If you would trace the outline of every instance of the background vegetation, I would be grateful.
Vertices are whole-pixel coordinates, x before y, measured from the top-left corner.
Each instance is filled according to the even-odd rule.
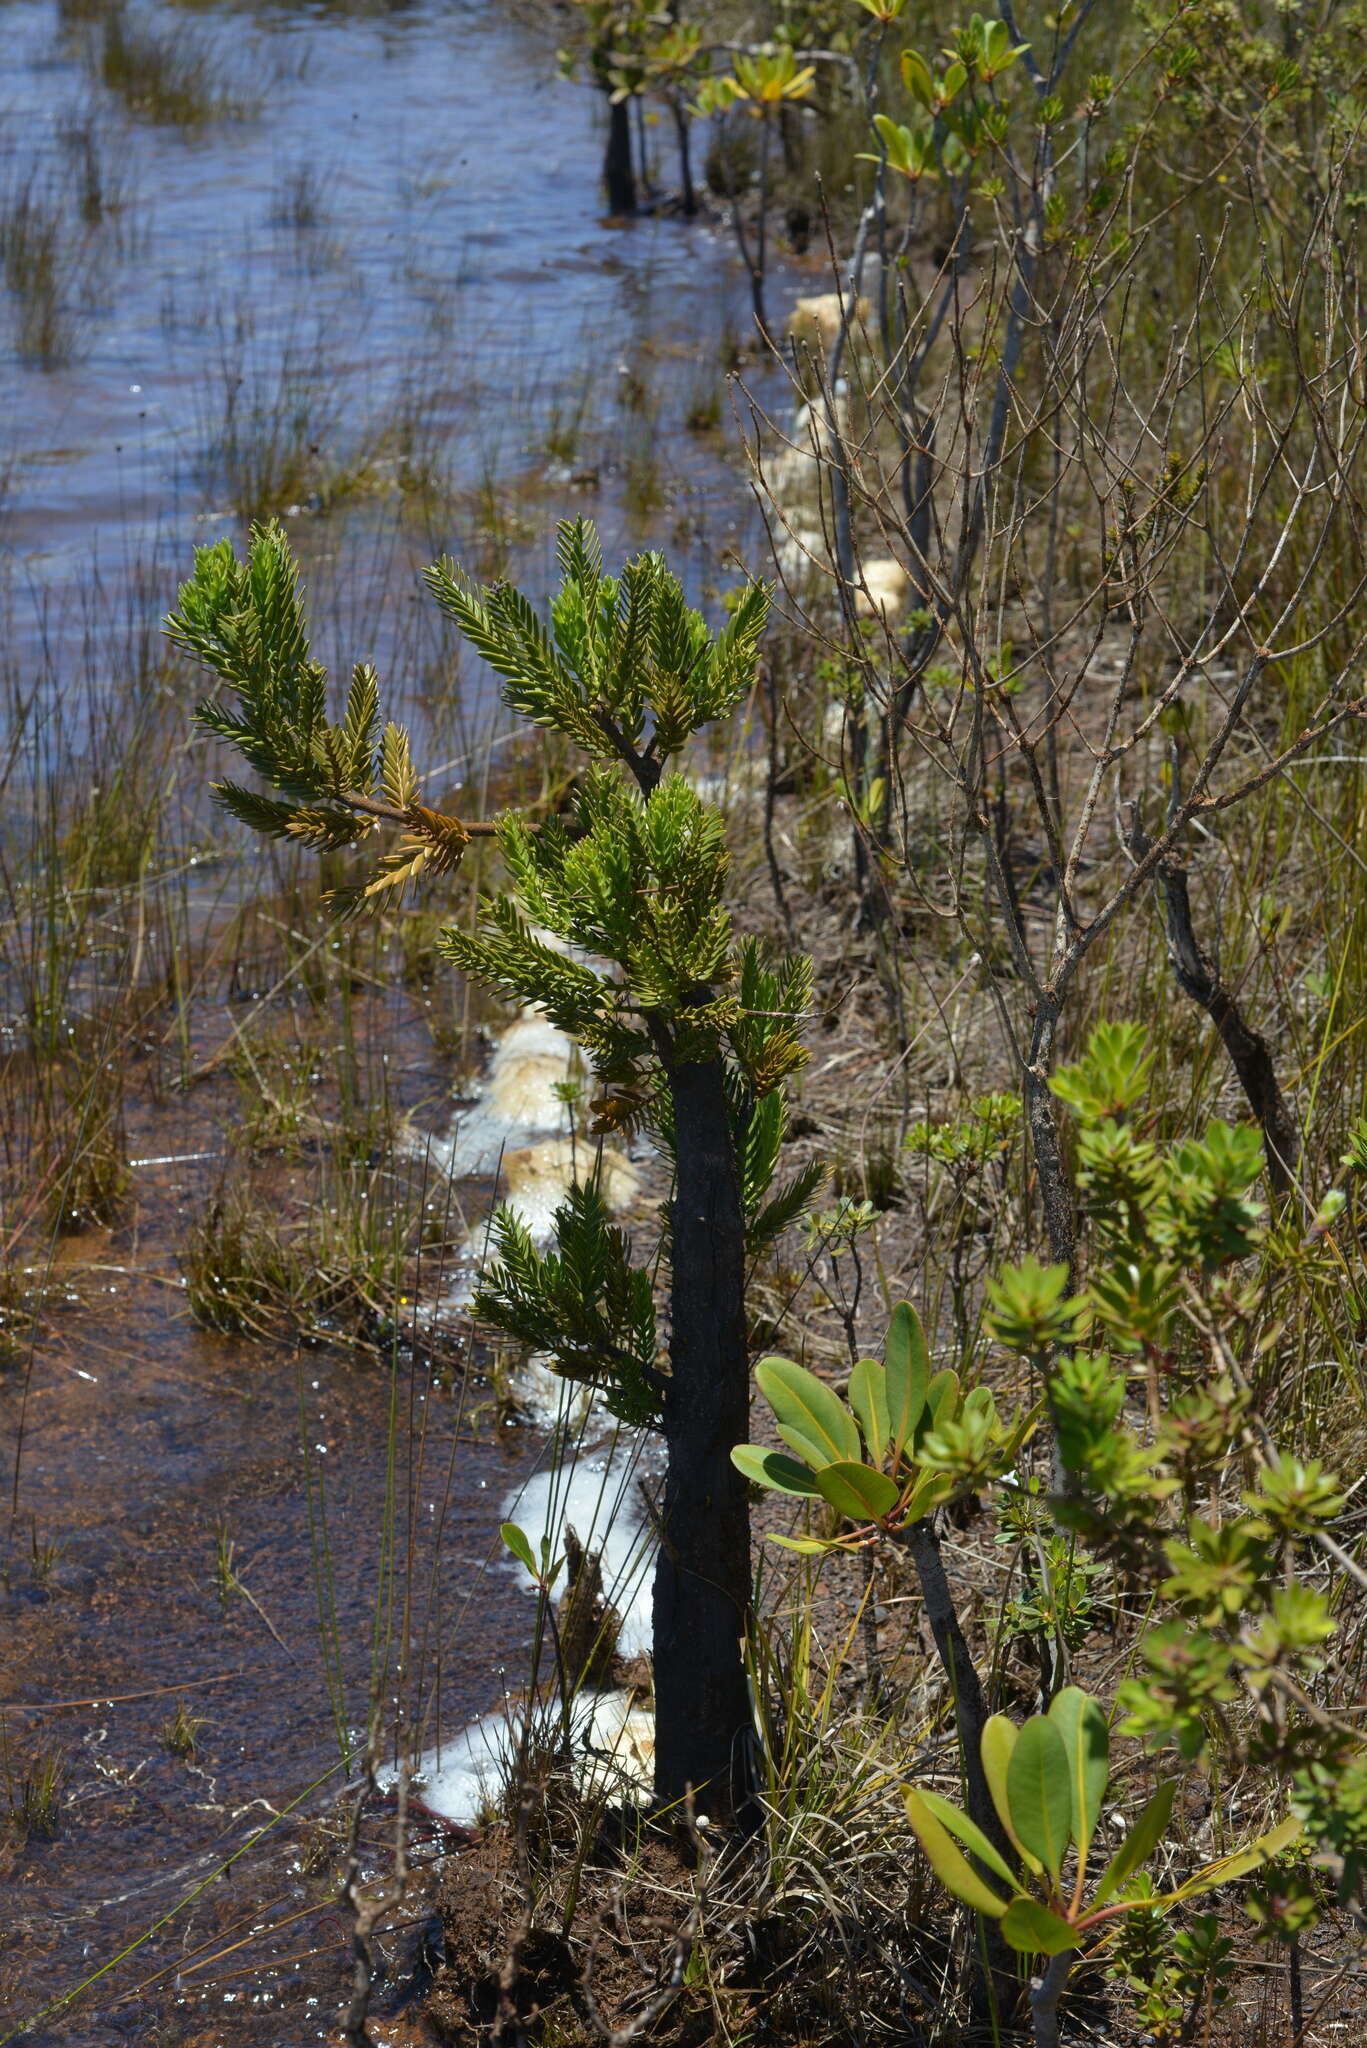
[[[153,603],[131,610],[117,696],[13,697],[4,1314],[22,1479],[26,1391],[54,1327],[58,1247],[127,1217],[134,1131],[189,1090],[232,1146],[174,1247],[196,1320],[269,1346],[325,1343],[507,1406],[516,1350],[532,1343],[631,1425],[664,1424],[673,1490],[657,1498],[667,1567],[724,1583],[738,1625],[690,1637],[705,1698],[660,1688],[656,1824],[577,1770],[571,1733],[584,1600],[609,1639],[611,1599],[515,1528],[543,1597],[513,1769],[476,1842],[439,1860],[445,1955],[426,2009],[447,2040],[1326,2042],[1359,2024],[1367,1764],[1361,1748],[1362,1182],[1366,1167],[1361,433],[1367,396],[1361,277],[1365,18],[1353,4],[1082,6],[948,18],[911,0],[650,9],[584,0],[558,13],[562,69],[599,95],[613,213],[677,213],[732,238],[749,315],[716,364],[667,372],[688,435],[744,462],[766,533],[696,579],[709,634],[653,554],[608,580],[584,525],[566,527],[550,624],[525,556],[530,511],[490,463],[475,502],[450,489],[422,377],[383,427],[319,424],[327,393],[307,360],[229,385],[213,455],[241,525],[183,587],[170,638],[229,688],[202,716],[229,811],[274,840],[268,881],[206,907],[188,864],[228,842],[202,819],[179,660],[156,647]],[[465,1199],[413,1156],[410,1127],[520,1002],[580,1035],[596,1088],[568,1104],[578,1156],[550,1250],[497,1223],[475,1326],[414,1318],[466,1241]],[[429,571],[438,608],[502,687],[434,641],[433,717],[381,725],[386,672],[357,667],[345,702],[311,654],[280,514],[314,488],[323,517],[395,492],[429,561],[458,522],[462,564]],[[360,1844],[385,1754],[414,1752],[429,1704],[422,1665],[395,1709],[387,1649],[354,1675],[320,1594],[339,1753],[360,1777],[350,1841],[333,1844],[355,1950],[347,2038],[367,2039],[378,1943],[414,1895],[405,1817],[369,1866]],[[31,178],[7,204],[0,251],[25,350],[69,358],[74,266],[112,261],[131,208],[74,147],[69,188]],[[102,85],[157,122],[251,118],[224,50],[170,60],[131,13],[94,27],[70,13]],[[635,542],[670,542],[651,379],[624,361],[609,432]],[[680,1507],[679,1389],[714,1370],[737,1420]],[[15,1842],[62,1828],[63,1759],[32,1742],[6,1767]],[[624,1235],[602,1205],[603,1142],[648,1132],[653,1149]],[[573,475],[604,446],[590,394],[548,414],[545,449]],[[688,1351],[704,1245],[735,1326],[708,1363]],[[204,979],[227,973],[244,999],[227,1036],[205,1034]],[[669,1745],[717,1706],[726,1771]],[[306,241],[326,194],[296,179],[279,204]],[[707,1229],[688,1240],[690,1159],[705,1162]],[[226,1531],[217,1552],[223,1606],[244,1583]],[[391,1077],[412,1034],[426,1035],[423,1079]],[[755,1368],[749,1430],[735,1404],[735,1362]],[[679,1514],[710,1563],[670,1548]],[[772,1176],[794,1196],[759,1229]],[[51,1573],[35,1521],[24,1570]]]

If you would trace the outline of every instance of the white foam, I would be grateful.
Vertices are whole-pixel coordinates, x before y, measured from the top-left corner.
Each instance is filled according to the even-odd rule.
[[[409,1772],[409,1786],[430,1811],[460,1826],[473,1827],[481,1822],[494,1805],[506,1776],[515,1734],[506,1713],[492,1713],[473,1722],[448,1741],[423,1754]],[[391,1766],[377,1772],[377,1781],[384,1790],[393,1786],[398,1772]]]
[[[573,1040],[537,1012],[527,1011],[505,1032],[498,1045],[485,1080],[470,1106],[457,1114],[447,1135],[430,1139],[430,1156],[452,1180],[495,1175],[505,1151],[526,1145],[532,1138],[569,1131],[569,1110],[556,1088],[577,1076],[579,1056]]]
[[[654,1771],[655,1719],[653,1710],[639,1705],[636,1694],[625,1689],[594,1696],[592,1716],[584,1737],[584,1759],[577,1772],[581,1790],[588,1796],[603,1793],[629,1797],[652,1790]]]
[[[523,1727],[522,1706],[511,1703],[506,1711],[482,1716],[451,1740],[424,1753],[410,1769],[409,1788],[429,1811],[457,1826],[476,1827],[489,1815],[513,1772]],[[570,1715],[571,1768],[583,1795],[627,1799],[649,1790],[653,1778],[654,1716],[629,1689],[581,1694],[572,1703]],[[555,1740],[560,1732],[560,1707],[553,1703],[543,1710],[538,1737]],[[392,1789],[398,1774],[394,1766],[377,1771],[377,1783],[384,1789]]]
[[[456,1117],[448,1135],[427,1140],[431,1161],[452,1179],[501,1177],[503,1197],[539,1244],[550,1240],[556,1211],[577,1166],[583,1172],[591,1153],[577,1159],[560,1085],[578,1077],[581,1059],[573,1041],[536,1011],[528,1010],[503,1034],[475,1100]],[[638,1483],[648,1469],[643,1441],[620,1432],[612,1440],[534,1474],[504,1502],[503,1515],[523,1528],[535,1554],[546,1536],[552,1558],[563,1554],[567,1524],[585,1548],[600,1552],[604,1596],[620,1615],[619,1650],[628,1657],[650,1651],[654,1541]],[[459,1825],[474,1826],[498,1797],[517,1747],[525,1706],[517,1702],[483,1716],[419,1759],[410,1782],[426,1807]],[[631,1793],[650,1782],[654,1744],[653,1718],[630,1692],[583,1693],[572,1708],[571,1735],[580,1787],[599,1794]],[[518,1394],[560,1441],[589,1420],[588,1395],[533,1357],[519,1374]],[[610,1209],[624,1209],[637,1191],[638,1175],[624,1154],[604,1149],[600,1185]],[[464,1247],[464,1271],[451,1292],[424,1313],[435,1315],[468,1305],[484,1246],[481,1233]],[[527,1594],[538,1597],[536,1582],[511,1558],[509,1564]]]
[[[504,1153],[502,1178],[505,1204],[517,1213],[537,1243],[547,1242],[552,1237],[555,1213],[577,1176],[582,1179],[596,1169],[597,1187],[609,1211],[617,1213],[629,1206],[639,1187],[639,1175],[627,1156],[612,1148],[601,1149],[562,1137],[547,1139]]]
[[[534,1473],[505,1503],[504,1515],[525,1530],[536,1553],[543,1535],[549,1537],[553,1558],[563,1551],[565,1526],[571,1525],[584,1548],[600,1550],[604,1596],[617,1610],[622,1624],[617,1644],[627,1658],[650,1651],[651,1640],[651,1589],[654,1543],[638,1486],[648,1470],[639,1440],[631,1438],[606,1451],[589,1451],[570,1463]],[[522,1566],[515,1567],[525,1590],[535,1595],[535,1584]]]

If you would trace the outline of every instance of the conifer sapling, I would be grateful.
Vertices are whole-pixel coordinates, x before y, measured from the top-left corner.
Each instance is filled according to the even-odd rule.
[[[341,721],[328,720],[325,673],[310,652],[295,563],[279,526],[255,528],[245,563],[226,541],[200,551],[167,633],[232,691],[198,708],[200,728],[234,745],[270,793],[221,780],[216,798],[252,828],[327,850],[399,827],[368,879],[334,898],[344,912],[397,898],[420,874],[449,875],[473,836],[495,837],[509,887],[483,899],[477,931],[446,930],[440,944],[455,965],[514,1004],[535,1006],[580,1041],[596,1077],[595,1132],[645,1125],[674,1168],[663,1247],[670,1277],[668,1344],[658,1341],[652,1259],[634,1262],[629,1237],[611,1222],[591,1160],[558,1213],[554,1246],[542,1252],[513,1213],[499,1212],[475,1310],[488,1322],[551,1354],[561,1371],[598,1389],[615,1415],[662,1429],[668,1451],[654,1596],[657,1798],[668,1805],[694,1791],[699,1810],[721,1819],[740,1809],[748,1792],[750,1715],[742,1650],[752,1586],[746,1483],[729,1454],[748,1434],[749,1385],[744,1293],[746,1258],[799,1215],[822,1177],[815,1166],[774,1190],[786,1119],[784,1084],[804,1060],[799,1028],[810,996],[810,964],[799,956],[771,965],[753,941],[736,941],[724,900],[727,854],[721,817],[671,765],[698,731],[732,712],[751,686],[769,595],[755,583],[733,595],[727,626],[714,637],[658,554],[643,554],[608,576],[593,527],[579,520],[559,529],[561,584],[547,621],[508,583],[480,591],[445,559],[426,572],[431,593],[498,677],[509,708],[571,741],[588,760],[568,814],[534,820],[510,811],[492,823],[454,818],[423,803],[406,730],[382,719],[374,670],[357,666]]]

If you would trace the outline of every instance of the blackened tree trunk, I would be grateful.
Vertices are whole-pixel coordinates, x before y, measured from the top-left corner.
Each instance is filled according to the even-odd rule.
[[[691,148],[691,123],[684,102],[676,96],[671,96],[669,104],[675,127],[678,148],[682,211],[686,217],[692,218],[698,213],[698,199],[692,171]]]
[[[1187,872],[1179,859],[1169,859],[1158,866],[1157,885],[1164,912],[1169,955],[1175,977],[1186,995],[1206,1011],[1219,1034],[1262,1133],[1269,1185],[1278,1201],[1294,1193],[1301,1155],[1301,1138],[1295,1115],[1280,1087],[1267,1040],[1246,1021],[1234,992],[1224,983],[1217,963],[1201,946],[1194,931]]]
[[[615,215],[630,215],[635,213],[637,203],[628,99],[608,99],[608,129],[604,156],[603,179],[609,211]]]
[[[750,1712],[742,1646],[750,1609],[751,1577],[748,1503],[745,1482],[731,1462],[730,1451],[749,1436],[749,1378],[744,1305],[744,1225],[734,1143],[721,1061],[677,1065],[669,1070],[676,1139],[676,1191],[673,1205],[671,1375],[663,1406],[668,1465],[654,1593],[655,1789],[661,1804],[681,1802],[691,1787],[698,1811],[720,1820],[742,1813],[750,1790]]]

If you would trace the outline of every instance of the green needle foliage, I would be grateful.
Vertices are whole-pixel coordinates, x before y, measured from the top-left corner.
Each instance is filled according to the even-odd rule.
[[[568,814],[535,821],[511,812],[491,824],[448,817],[422,805],[406,731],[383,721],[374,671],[356,668],[341,721],[328,719],[326,676],[311,656],[295,564],[279,527],[256,528],[245,563],[226,541],[200,551],[167,631],[232,693],[199,707],[200,728],[235,747],[270,792],[219,782],[218,801],[254,829],[324,848],[350,844],[389,824],[404,834],[340,907],[356,909],[426,873],[449,874],[476,833],[496,838],[509,888],[483,900],[476,931],[445,930],[440,947],[461,970],[516,1004],[534,1005],[581,1041],[598,1081],[594,1129],[649,1128],[674,1168],[674,1194],[664,1241],[639,1263],[590,1176],[571,1189],[546,1252],[506,1210],[494,1219],[495,1257],[477,1294],[477,1312],[599,1391],[615,1415],[661,1427],[669,1450],[655,1599],[658,1795],[673,1803],[693,1788],[720,1817],[745,1801],[750,1714],[741,1649],[751,1596],[746,1485],[728,1457],[749,1416],[744,1291],[747,1256],[799,1216],[822,1176],[816,1167],[774,1185],[786,1124],[784,1085],[805,1059],[800,1032],[812,990],[809,962],[797,956],[772,965],[753,943],[736,941],[724,897],[728,863],[722,821],[673,764],[696,733],[733,710],[751,687],[769,593],[754,583],[732,595],[726,627],[714,636],[656,553],[607,575],[593,527],[579,520],[559,529],[560,588],[546,620],[509,584],[480,591],[445,559],[426,573],[433,596],[497,675],[508,707],[573,743],[588,759]],[[669,1339],[661,1356],[652,1276],[664,1259],[670,1274]]]
[[[406,730],[392,722],[381,725],[378,678],[368,663],[353,668],[343,719],[332,723],[327,716],[327,674],[312,657],[296,565],[283,529],[275,522],[254,529],[248,559],[239,563],[229,540],[196,551],[194,576],[180,590],[178,608],[166,621],[167,637],[225,684],[236,698],[236,710],[215,699],[200,704],[194,716],[201,729],[237,748],[248,765],[278,792],[273,797],[226,779],[213,784],[214,797],[226,810],[256,831],[326,851],[350,845],[385,824],[404,827],[404,840],[383,854],[371,881],[334,899],[341,910],[355,908],[428,872],[436,876],[453,872],[473,833],[458,821],[422,805]]]

